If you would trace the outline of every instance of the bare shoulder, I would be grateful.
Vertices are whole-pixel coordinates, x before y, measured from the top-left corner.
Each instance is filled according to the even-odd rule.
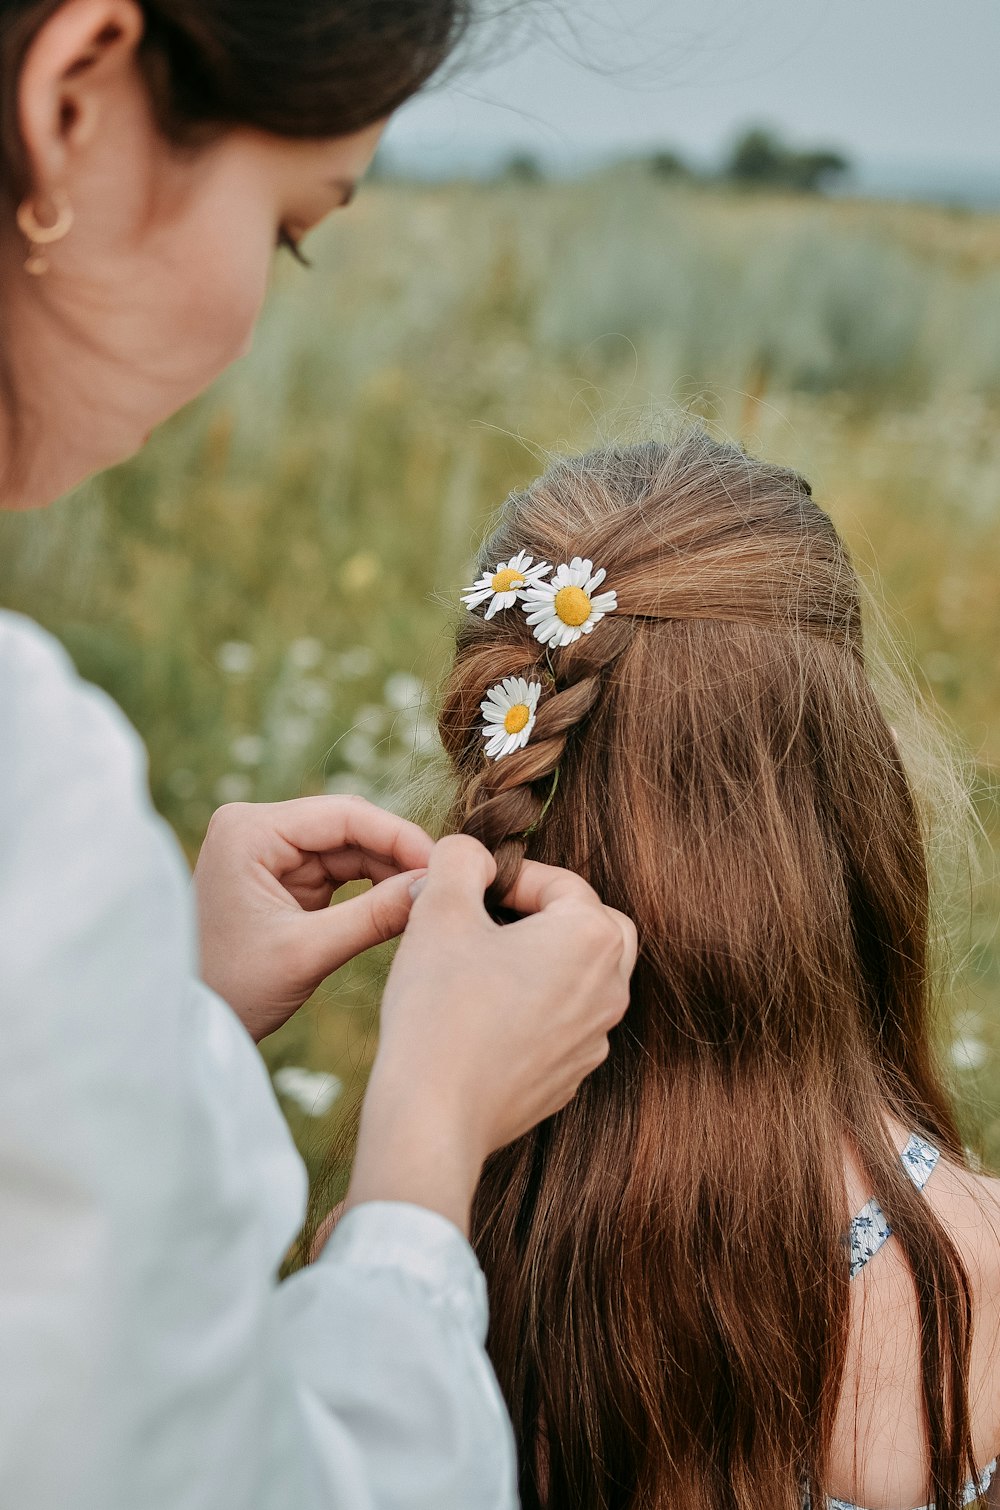
[[[960,1168],[942,1159],[939,1171],[925,1191],[956,1245],[967,1269],[972,1290],[974,1323],[970,1378],[970,1399],[973,1421],[973,1437],[979,1461],[984,1464],[1000,1453],[1000,1180],[989,1173]]]
[[[943,1158],[936,1176],[927,1186],[926,1193],[938,1215],[950,1232],[972,1272],[988,1282],[992,1276],[1000,1280],[1000,1179],[985,1171],[960,1167]]]

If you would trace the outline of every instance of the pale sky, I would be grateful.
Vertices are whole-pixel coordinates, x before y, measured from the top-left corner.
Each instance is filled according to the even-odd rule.
[[[497,155],[528,148],[555,162],[664,144],[704,158],[715,156],[747,121],[773,121],[799,142],[840,145],[862,163],[962,166],[1000,176],[1000,0],[611,0],[533,0],[519,24],[520,41],[504,43],[495,66],[465,70],[458,78],[407,107],[390,131],[390,147],[409,164]]]

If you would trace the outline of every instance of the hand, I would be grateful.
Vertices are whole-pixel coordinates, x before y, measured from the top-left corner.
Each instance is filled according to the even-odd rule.
[[[563,1107],[608,1053],[608,1034],[626,1010],[638,943],[633,924],[603,904],[582,878],[528,861],[505,905],[525,916],[501,928],[485,911],[484,894],[495,874],[494,860],[482,846],[468,837],[451,837],[436,844],[387,984],[383,1004],[380,1043],[365,1105],[348,1206],[370,1199],[402,1199],[435,1208],[466,1229],[472,1197],[487,1155]]]
[[[195,870],[203,979],[234,1008],[256,1041],[279,1028],[329,975],[352,957],[403,932],[412,906],[411,887],[430,857],[433,841],[418,827],[355,797],[314,797],[270,804],[232,804],[219,809],[212,819]],[[362,895],[330,907],[333,894],[346,882],[369,878],[375,884]]]

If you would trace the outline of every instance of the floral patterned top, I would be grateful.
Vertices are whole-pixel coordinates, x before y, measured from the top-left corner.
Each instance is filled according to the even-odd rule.
[[[855,1277],[873,1256],[880,1250],[891,1235],[891,1228],[879,1203],[873,1197],[852,1220],[849,1238],[851,1279]],[[941,1151],[919,1135],[912,1134],[900,1156],[903,1167],[918,1190],[923,1190],[939,1161]],[[979,1478],[966,1486],[962,1502],[969,1506],[984,1495],[992,1481],[997,1465],[996,1459],[983,1470]],[[861,1510],[849,1501],[827,1497],[825,1510]],[[802,1510],[810,1510],[808,1498]],[[922,1510],[933,1510],[933,1506],[925,1506]]]

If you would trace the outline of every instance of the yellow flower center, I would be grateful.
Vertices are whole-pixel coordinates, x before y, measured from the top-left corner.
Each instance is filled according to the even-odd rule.
[[[530,708],[525,704],[521,703],[511,707],[507,713],[504,722],[504,727],[507,734],[517,734],[524,730],[530,719]]]
[[[591,600],[585,591],[577,586],[565,586],[556,593],[554,603],[555,612],[562,622],[571,627],[579,627],[586,623],[591,613]]]
[[[492,589],[496,594],[510,591],[524,585],[526,580],[523,574],[515,569],[505,568],[496,573],[492,578]]]

